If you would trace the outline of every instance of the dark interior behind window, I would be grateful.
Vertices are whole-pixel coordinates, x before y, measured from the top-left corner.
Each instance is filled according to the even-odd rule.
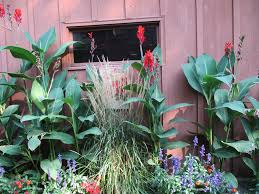
[[[90,42],[88,35],[89,32],[93,32],[93,36],[95,40],[97,47],[94,53],[94,57],[93,62],[99,62],[98,58],[104,57],[108,57],[109,61],[134,60],[140,60],[139,42],[136,35],[138,24],[132,25],[108,26],[97,27],[81,28],[72,30],[73,36],[73,40],[80,41],[84,44],[76,44],[73,51],[74,55],[74,63],[79,63],[88,62],[91,60],[90,47],[91,47]],[[148,49],[153,50],[156,46],[158,42],[158,24],[154,23],[149,23],[147,24],[142,24],[145,28],[145,35],[146,39],[143,45],[144,52]]]

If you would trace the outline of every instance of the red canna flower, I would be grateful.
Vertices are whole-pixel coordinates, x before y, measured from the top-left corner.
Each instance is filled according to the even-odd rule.
[[[89,32],[88,35],[89,38],[92,39],[93,39],[93,32]]]
[[[22,13],[21,9],[15,9],[14,14],[14,16],[13,16],[18,25],[21,24],[22,18]]]
[[[149,50],[147,50],[144,57],[144,66],[147,70],[149,67],[149,71],[152,72],[153,72],[154,59],[153,56],[152,52]]]
[[[29,186],[32,182],[31,180],[27,180],[26,184]]]
[[[140,25],[138,26],[137,35],[138,40],[139,38],[140,44],[143,44],[145,40],[144,31],[145,33],[145,28],[143,26]]]
[[[19,192],[18,191],[14,191],[14,194],[19,194]]]
[[[227,54],[233,50],[233,46],[232,42],[228,41],[225,43],[224,52],[225,50],[225,54]]]
[[[29,194],[29,192],[27,191],[25,191],[24,194]]]
[[[234,193],[238,192],[237,191],[237,189],[236,188],[232,188],[231,192]]]
[[[3,5],[1,3],[0,6],[0,18],[3,18],[5,15],[5,10]]]

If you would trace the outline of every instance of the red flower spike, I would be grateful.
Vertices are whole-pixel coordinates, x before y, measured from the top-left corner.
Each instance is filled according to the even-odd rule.
[[[14,191],[14,194],[19,194],[19,192],[18,191]]]
[[[27,191],[25,191],[24,194],[29,194],[29,192]]]
[[[228,41],[225,43],[224,51],[226,55],[227,54],[233,50],[233,46],[232,42]]]
[[[235,189],[234,187],[231,191],[232,193],[236,193],[237,191],[236,187]]]
[[[21,24],[22,18],[22,13],[21,9],[15,9],[14,14],[13,16],[18,25]]]
[[[92,39],[93,39],[93,32],[89,32],[88,35],[89,38]]]
[[[144,66],[147,70],[149,67],[149,71],[152,72],[153,72],[154,60],[152,52],[149,50],[147,50],[144,57]]]
[[[0,6],[0,18],[3,18],[5,15],[5,10],[3,5],[1,3]]]
[[[145,33],[145,28],[143,26],[140,25],[138,26],[137,35],[138,40],[139,38],[140,44],[143,44],[145,40],[144,31]]]

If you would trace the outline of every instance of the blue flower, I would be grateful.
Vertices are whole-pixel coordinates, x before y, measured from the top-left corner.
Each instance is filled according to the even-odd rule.
[[[74,159],[72,162],[72,172],[76,172],[76,161]]]
[[[202,145],[199,152],[200,153],[200,157],[203,158],[205,155],[205,147],[206,146]]]
[[[67,167],[70,171],[71,169],[71,164],[69,158],[67,161]]]
[[[206,164],[210,164],[212,159],[211,154],[209,153],[205,156],[207,156]]]
[[[4,168],[0,166],[0,177],[4,177],[3,176],[5,172],[5,169]]]
[[[194,148],[198,146],[198,139],[196,135],[193,140],[193,144]]]
[[[57,170],[57,174],[56,181],[59,185],[61,182],[61,171],[59,170]]]
[[[191,176],[193,172],[193,163],[194,159],[193,156],[190,156],[188,163],[188,171],[190,174]]]
[[[216,188],[220,186],[223,182],[223,178],[222,173],[215,171],[215,173],[213,173],[213,175],[209,177],[209,181],[211,184],[212,185]]]
[[[186,187],[188,182],[187,183],[187,179],[185,175],[184,174],[181,178],[181,183],[182,187]]]
[[[62,155],[59,153],[57,157],[57,158],[61,163],[62,161]]]
[[[163,167],[166,171],[168,168],[168,161],[167,156],[163,161]]]
[[[173,170],[173,174],[177,174],[180,168],[180,159],[176,157],[173,157],[171,158],[172,162]]]
[[[51,181],[51,178],[50,169],[48,169],[48,180]]]

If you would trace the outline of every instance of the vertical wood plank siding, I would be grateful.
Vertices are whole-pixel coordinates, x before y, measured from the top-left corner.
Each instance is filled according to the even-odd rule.
[[[188,102],[196,105],[184,112],[184,116],[193,121],[205,122],[206,118],[203,110],[204,102],[202,98],[192,91],[184,77],[183,73],[180,66],[187,61],[187,56],[192,55],[196,56],[203,53],[209,53],[218,60],[223,55],[224,43],[229,40],[234,42],[235,46],[237,46],[239,35],[245,34],[246,38],[243,50],[243,61],[239,68],[239,79],[258,73],[259,68],[259,64],[258,60],[259,56],[259,1],[257,0],[72,0],[4,0],[0,0],[0,3],[9,4],[14,8],[18,7],[22,9],[23,15],[22,29],[29,32],[36,39],[51,26],[55,26],[58,38],[57,44],[52,48],[53,50],[63,42],[71,40],[71,35],[67,27],[72,26],[86,26],[133,22],[155,21],[159,21],[160,25],[160,42],[163,52],[162,85],[163,91],[167,97],[167,103],[172,104],[182,102]],[[7,44],[16,44],[16,42],[25,47],[29,47],[21,32],[12,33],[6,32],[0,29],[0,46]],[[0,71],[15,71],[19,66],[18,60],[13,59],[8,52],[0,52]],[[190,139],[188,130],[196,131],[195,126],[183,124],[179,126],[181,130],[180,138]],[[68,67],[71,60],[70,56],[66,56],[63,62],[63,67]],[[164,117],[165,123],[175,113],[170,113]],[[253,95],[257,98],[259,97],[258,88],[253,90]],[[240,134],[240,126],[236,125],[235,136]],[[177,154],[183,155],[186,150],[178,150]],[[73,71],[80,71],[79,69],[73,67]],[[79,74],[84,74],[82,70]]]

